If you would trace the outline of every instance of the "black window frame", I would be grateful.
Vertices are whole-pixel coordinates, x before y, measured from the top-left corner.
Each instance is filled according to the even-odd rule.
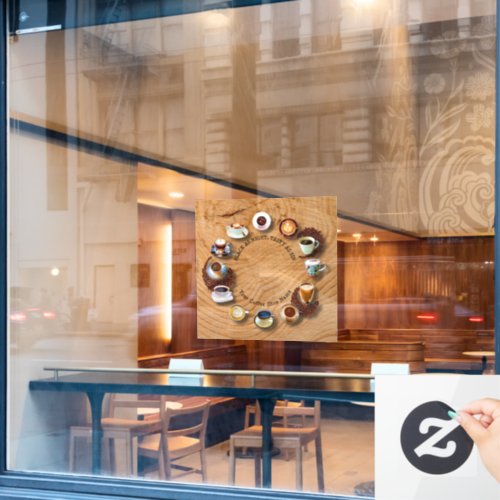
[[[6,424],[8,343],[5,332],[0,339],[0,351],[3,360],[0,379],[0,475],[0,499],[51,499],[59,498],[79,500],[89,500],[98,498],[102,500],[115,500],[137,498],[148,499],[197,500],[203,498],[233,500],[237,499],[262,500],[266,499],[287,500],[299,499],[352,500],[357,497],[298,492],[175,483],[106,477],[84,476],[50,473],[15,472],[7,470],[7,428]],[[9,124],[7,110],[7,59],[8,35],[19,27],[15,18],[21,0],[11,0],[14,7],[10,13],[11,31],[8,24],[8,1],[1,2],[0,15],[1,34],[0,49],[2,56],[0,60],[0,161],[2,165],[0,187],[0,255],[3,279],[0,291],[0,318],[6,332],[7,325],[7,299],[8,295],[7,278],[8,237],[7,210],[8,197],[7,188],[7,141]],[[216,8],[234,8],[291,0],[233,0],[229,1],[207,0],[180,1],[164,0],[139,0],[143,7],[136,12],[137,19],[157,16],[182,14]],[[87,25],[88,20],[79,20],[67,15],[66,4],[72,9],[76,9],[77,0],[45,0],[52,6],[51,22],[62,20],[63,29]],[[499,26],[497,22],[496,31],[496,125],[495,140],[500,145],[500,105],[498,97],[498,83],[500,79],[500,47]],[[500,326],[500,266],[495,266],[495,324]],[[495,327],[496,373],[500,373],[500,339]],[[500,154],[495,154],[495,177],[500,180]],[[500,254],[500,238],[495,238],[495,261]],[[500,198],[495,190],[495,211],[500,214]],[[495,233],[500,234],[500,218],[495,217]],[[500,12],[500,0],[496,0],[496,10]],[[102,8],[107,3],[100,0],[99,4]]]

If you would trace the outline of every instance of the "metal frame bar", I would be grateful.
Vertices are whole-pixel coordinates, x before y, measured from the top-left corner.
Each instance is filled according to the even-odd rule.
[[[286,377],[290,378],[295,377],[305,378],[358,379],[375,379],[375,375],[358,373],[335,373],[313,372],[275,371],[235,370],[213,369],[196,370],[140,368],[116,368],[74,367],[70,368],[60,367],[45,367],[43,371],[50,371],[54,372],[54,379],[58,380],[59,376],[59,372],[86,372],[109,373],[141,373],[150,374],[154,373],[161,374],[198,375],[210,374],[213,375],[228,375],[249,376],[254,378],[261,377]]]
[[[10,472],[6,470],[6,411],[0,411],[0,498],[51,499],[63,493],[68,500],[114,499],[119,500],[129,498],[194,500],[204,496],[214,499],[238,499],[243,498],[263,500],[268,499],[296,499],[313,500],[319,498],[316,494],[238,489],[229,487],[178,485],[108,478],[77,477],[59,474],[45,474]],[[4,277],[1,285],[0,300],[0,317],[4,326],[8,323],[6,310],[8,294],[7,269],[7,127],[6,85],[7,33],[7,2],[2,2],[0,9],[0,54],[0,102],[0,160],[1,164],[0,197],[0,251],[1,271]],[[495,372],[500,375],[500,237],[495,239],[495,342]],[[0,405],[7,409],[7,356],[8,350],[6,334],[0,337],[0,348],[3,360],[0,378]],[[499,92],[500,70],[500,31],[498,21],[496,27],[496,129],[495,133],[496,145],[500,140],[500,107]],[[255,0],[234,0],[230,2],[195,2],[191,4],[208,8],[226,8],[256,5],[263,2]],[[150,14],[142,19],[168,14],[158,12],[154,7],[166,5],[168,0],[144,1],[135,3],[143,5],[143,15],[150,9]],[[497,147],[495,158],[495,178],[500,180],[500,160]],[[500,215],[500,197],[496,188],[495,193],[495,213]],[[323,499],[348,500],[354,497],[321,495]],[[500,218],[495,216],[495,234],[500,235]],[[64,28],[83,26],[78,24],[74,15],[73,24],[64,24]],[[500,12],[500,0],[496,0],[496,12]],[[13,8],[11,21],[19,11]],[[267,4],[287,0],[267,0]],[[170,14],[175,15],[188,13],[184,11]],[[10,3],[19,6],[19,0]],[[12,29],[16,29],[16,23],[11,23]]]
[[[496,77],[495,92],[495,195],[495,207],[494,230],[495,234],[494,245],[494,259],[495,263],[494,276],[494,307],[495,329],[495,373],[500,375],[500,197],[499,193],[500,177],[500,153],[499,149],[500,141],[500,100],[499,96],[500,72],[500,31],[498,19],[498,14],[500,11],[500,0],[496,0],[496,62],[495,73]]]
[[[265,3],[283,3],[291,0],[190,0],[186,1],[164,0],[126,0],[122,2],[125,8],[120,8],[111,19],[109,12],[110,0],[96,0],[92,2],[84,2],[76,0],[68,0],[61,2],[54,0],[47,0],[47,10],[39,9],[40,0],[11,0],[12,9],[10,17],[11,34],[26,34],[26,30],[31,29],[35,32],[46,31],[60,25],[62,29],[69,29],[102,25],[112,23],[143,20],[159,17],[168,17],[195,13],[210,10],[220,10],[253,6]],[[21,12],[26,13],[23,17],[24,21],[19,20]]]

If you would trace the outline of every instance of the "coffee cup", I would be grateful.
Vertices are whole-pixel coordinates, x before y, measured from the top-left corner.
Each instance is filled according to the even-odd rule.
[[[299,318],[300,314],[297,308],[291,304],[286,304],[281,308],[280,315],[281,318],[288,323],[292,323],[296,322]]]
[[[254,318],[254,323],[259,327],[264,329],[269,328],[274,324],[274,316],[273,316],[271,311],[267,310],[259,310]]]
[[[221,263],[217,261],[208,264],[206,269],[209,277],[214,280],[221,280],[227,275],[228,269],[226,265]]]
[[[212,298],[216,303],[220,303],[229,302],[233,300],[233,295],[229,287],[228,287],[224,285],[218,285],[213,288],[212,294]]]
[[[231,238],[240,239],[244,238],[249,234],[248,230],[245,226],[238,223],[234,223],[226,227],[226,234]]]
[[[298,226],[297,222],[293,219],[289,218],[285,218],[280,222],[279,229],[280,233],[284,236],[288,238],[292,238],[296,234],[298,230]]]
[[[304,255],[309,255],[313,253],[319,246],[319,241],[309,236],[305,236],[299,240],[299,244],[300,248]]]
[[[313,284],[309,283],[305,283],[300,285],[299,290],[299,294],[302,301],[306,304],[308,304],[312,302],[314,295],[315,291],[315,287]]]
[[[313,277],[318,275],[327,269],[327,267],[325,264],[321,264],[321,261],[318,259],[309,259],[305,261],[305,266],[308,274]]]
[[[219,238],[215,240],[211,250],[212,254],[216,255],[218,257],[225,257],[231,254],[231,244],[226,241],[226,240],[222,238]]]
[[[229,314],[232,320],[238,322],[240,322],[246,319],[248,312],[248,311],[244,309],[241,305],[235,304],[230,309]]]
[[[214,244],[216,248],[216,249],[224,251],[223,250],[225,249],[226,245],[226,240],[222,238],[219,238],[215,240]]]

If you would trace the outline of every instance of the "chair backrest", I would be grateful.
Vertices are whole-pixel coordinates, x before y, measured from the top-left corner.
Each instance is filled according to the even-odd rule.
[[[166,397],[162,395],[160,407],[160,416],[162,423],[162,435],[167,437],[184,436],[190,436],[197,435],[203,445],[205,441],[206,430],[210,405],[210,400],[205,400],[201,403],[179,408],[175,408],[168,407]],[[168,446],[167,442],[164,443]]]
[[[110,417],[114,417],[118,416],[114,413],[119,409],[126,409],[126,408],[130,409],[147,408],[157,408],[159,413],[160,409],[160,398],[150,400],[134,398],[128,399],[119,398],[117,394],[111,394],[109,398],[109,409],[108,414]],[[136,414],[135,416],[132,418],[136,418]]]
[[[313,421],[313,427],[319,428],[320,424],[321,414],[321,404],[319,400],[315,400],[313,407],[299,406],[297,407],[285,406],[280,409],[283,415],[289,417],[299,416],[308,417],[312,417]]]

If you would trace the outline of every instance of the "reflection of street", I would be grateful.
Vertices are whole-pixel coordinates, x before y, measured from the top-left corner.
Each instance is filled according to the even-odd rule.
[[[16,467],[31,469],[34,461],[43,468],[52,468],[56,462],[59,471],[67,461],[67,443],[65,435],[59,431],[67,427],[69,423],[79,419],[84,422],[87,403],[85,396],[75,398],[56,394],[36,398],[28,389],[29,380],[49,377],[50,373],[43,370],[49,367],[60,367],[127,368],[136,367],[137,347],[137,338],[122,328],[117,329],[105,332],[95,331],[45,332],[40,334],[30,331],[20,333],[10,332],[9,378],[10,382],[10,414],[11,458]]]
[[[135,349],[136,338],[125,328],[115,330],[101,331],[88,331],[59,332],[55,331],[42,333],[35,331],[11,332],[11,349],[19,349],[23,351],[22,356],[27,355],[25,349],[29,349],[29,356],[36,356],[36,351],[50,351],[52,360],[58,359],[57,353],[61,353],[61,361],[67,363],[68,359],[73,359],[67,354],[74,348],[77,352],[76,357],[81,360],[86,360],[91,364],[96,358],[96,348],[98,344],[98,350],[107,353],[106,357],[111,364],[113,359],[131,359],[136,356],[136,351],[130,353],[129,344],[133,344]],[[124,358],[120,353],[122,349],[126,351],[127,358]],[[116,348],[117,352],[113,352]]]

